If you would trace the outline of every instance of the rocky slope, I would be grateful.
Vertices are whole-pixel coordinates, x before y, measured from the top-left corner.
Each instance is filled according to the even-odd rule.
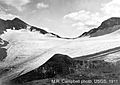
[[[35,80],[44,79],[48,78],[52,78],[58,75],[62,76],[65,75],[72,73],[72,70],[70,69],[73,65],[74,60],[68,56],[66,55],[60,54],[56,54],[52,56],[48,61],[38,68],[31,71],[27,73],[12,80],[12,81],[17,83],[22,82],[27,82]]]
[[[18,18],[14,18],[13,20],[6,20],[0,19],[0,26],[1,30],[0,28],[0,34],[4,33],[4,31],[6,31],[8,29],[13,29],[11,30],[15,29],[13,30],[27,29],[31,31],[38,31],[42,34],[50,34],[54,36],[55,37],[59,38],[61,37],[56,34],[49,32],[46,31],[46,30],[33,26],[30,25]]]
[[[4,47],[6,46],[10,43],[6,41],[1,39],[0,37],[0,53],[1,57],[0,55],[0,61],[2,61],[6,56],[7,58],[7,52],[6,51],[8,50]]]
[[[113,32],[120,29],[120,18],[118,17],[113,17],[111,18],[110,18],[102,22],[100,26],[97,28],[91,29],[90,31],[86,32],[85,32],[80,36],[78,37],[90,36],[91,37],[95,37],[105,35]]]
[[[120,84],[119,80],[120,69],[119,62],[116,62],[116,64],[104,61],[105,60],[88,60],[90,61],[83,59],[77,60],[73,58],[73,59],[66,55],[60,54],[56,54],[43,65],[36,69],[16,78],[11,81],[11,85],[17,84],[20,85],[85,85],[90,84],[95,85],[99,83],[100,85],[113,85],[114,82],[114,85],[118,85]],[[88,80],[92,82],[85,83],[87,82],[82,82],[82,80]],[[77,81],[79,80],[81,82],[72,82],[72,80],[76,80]],[[56,82],[52,80],[56,80],[56,79],[60,81],[58,82]],[[111,84],[110,80],[114,80],[113,84],[112,82]],[[96,83],[97,81],[94,80],[100,80],[102,81],[98,81],[98,83]],[[66,83],[63,83],[65,82],[66,80]],[[64,79],[64,82],[63,81]]]

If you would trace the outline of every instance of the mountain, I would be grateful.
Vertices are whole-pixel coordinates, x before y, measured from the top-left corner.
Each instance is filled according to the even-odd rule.
[[[32,26],[29,25],[23,21],[18,18],[14,18],[13,20],[6,20],[0,19],[0,34],[3,34],[5,30],[6,31],[8,30],[6,29],[17,30],[24,29],[28,29],[28,27],[30,27],[29,30],[32,31],[35,29],[35,30],[40,32],[42,34],[47,34],[48,32],[42,29]],[[7,49],[4,47],[6,46],[10,43],[6,41],[1,38],[0,39],[0,55],[3,55],[1,56],[0,57],[0,61],[2,61],[7,55],[7,51],[6,53]]]
[[[44,64],[38,68],[31,71],[27,73],[12,80],[10,85],[18,84],[19,85],[52,85],[53,81],[51,81],[57,79],[62,81],[62,79],[71,80],[75,80],[73,79],[80,80],[85,80],[90,79],[88,80],[102,79],[106,79],[106,80],[111,78],[115,79],[119,79],[116,77],[119,77],[120,65],[118,62],[116,65],[112,63],[104,61],[105,60],[88,60],[82,59],[77,60],[73,58],[70,58],[70,56],[61,54],[55,54]],[[59,82],[56,84],[55,85],[59,84],[61,85],[65,85],[69,83],[70,82],[63,84],[65,83]],[[76,85],[74,83],[70,85]],[[95,85],[97,84],[93,84],[91,85]],[[108,85],[110,84],[105,84]]]
[[[0,34],[1,34],[5,31],[7,30],[5,29],[17,29],[15,30],[24,29],[27,27],[27,24],[21,20],[17,18],[16,18],[12,20],[4,20],[0,19],[0,26],[1,30],[0,28]]]
[[[105,21],[99,26],[99,30],[93,33],[95,35],[101,34],[101,32],[103,32],[103,36],[88,38],[90,37],[85,37],[73,39],[64,39],[56,37],[56,34],[45,31],[33,26],[31,26],[23,22],[19,19],[8,20],[6,25],[4,21],[5,20],[1,20],[1,27],[3,27],[3,30],[10,29],[14,29],[12,30],[6,31],[4,34],[0,35],[1,41],[0,39],[1,53],[0,58],[4,61],[0,61],[0,80],[0,85],[4,85],[5,84],[1,84],[1,81],[3,83],[12,80],[17,80],[21,82],[25,82],[35,80],[39,80],[43,79],[54,78],[64,76],[66,76],[61,78],[63,79],[70,78],[74,79],[74,77],[79,80],[82,78],[83,79],[96,79],[100,78],[101,79],[108,78],[106,79],[119,77],[120,64],[116,67],[112,68],[114,64],[115,64],[120,61],[120,36],[119,31],[120,33],[119,26],[119,19],[114,18],[113,20],[112,17],[109,21],[109,19]],[[38,32],[34,32],[35,30],[39,31],[40,29],[40,33]],[[27,29],[27,31],[25,30],[18,30],[21,29]],[[103,31],[109,32],[109,34],[108,34]],[[117,69],[118,73],[115,71],[113,71]],[[1,54],[5,52],[5,55]],[[112,29],[112,33],[110,33],[111,31]],[[73,73],[71,72],[75,72],[75,74]],[[116,35],[117,32],[117,37]],[[51,36],[49,37],[46,36]]]
[[[91,37],[95,37],[100,36],[114,32],[115,32],[115,31],[120,29],[120,18],[118,17],[113,17],[111,18],[110,18],[102,22],[100,26],[97,28],[91,29],[90,31],[86,32],[85,32],[80,36],[78,37],[90,36]]]
[[[52,56],[48,61],[38,68],[35,69],[27,73],[12,80],[13,81],[17,83],[20,82],[26,82],[36,80],[48,78],[52,78],[58,75],[62,75],[60,76],[66,75],[72,73],[72,70],[70,69],[73,65],[74,61],[73,59],[66,55],[60,54],[56,54]]]
[[[38,31],[42,34],[50,34],[55,37],[59,38],[61,37],[56,34],[49,32],[46,31],[46,30],[33,26],[30,25],[18,18],[14,18],[13,20],[6,20],[0,19],[0,26],[1,30],[0,28],[0,34],[4,33],[4,31],[8,30],[6,29],[18,30],[23,29],[27,29],[31,31]]]
[[[14,18],[13,20],[6,20],[0,19],[0,36],[2,33],[3,35],[6,30],[7,32],[7,29],[16,30],[24,29],[28,30],[32,32],[32,31],[36,31],[41,32],[39,33],[47,36],[48,34],[48,37],[52,37],[50,36],[54,37],[61,38],[59,35],[49,32],[46,31],[46,30],[33,26],[30,25],[18,18]],[[2,61],[7,55],[7,51],[6,47],[9,43],[9,42],[1,38],[0,39],[0,55],[3,55],[1,56],[0,57],[0,61]]]
[[[1,27],[0,32],[0,34],[4,33],[4,31],[8,30],[6,29],[18,30],[23,29],[27,29],[31,31],[38,31],[42,34],[52,37],[55,37],[65,39],[77,39],[75,38],[67,38],[61,37],[58,35],[51,32],[47,32],[47,31],[38,27],[37,27],[30,25],[18,18],[14,18],[13,20],[6,20],[0,19],[0,29]],[[102,22],[100,26],[97,28],[91,29],[90,31],[86,32],[85,32],[81,35],[76,38],[88,36],[93,37],[95,37],[108,34],[114,32],[120,28],[120,18],[118,17],[112,17]]]

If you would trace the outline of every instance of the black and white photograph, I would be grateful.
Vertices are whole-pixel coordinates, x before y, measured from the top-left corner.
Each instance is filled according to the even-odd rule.
[[[120,0],[0,0],[0,85],[120,85]]]

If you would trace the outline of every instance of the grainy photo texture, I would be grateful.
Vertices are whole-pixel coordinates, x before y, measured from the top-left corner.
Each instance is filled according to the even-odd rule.
[[[120,85],[120,0],[0,0],[0,85]]]

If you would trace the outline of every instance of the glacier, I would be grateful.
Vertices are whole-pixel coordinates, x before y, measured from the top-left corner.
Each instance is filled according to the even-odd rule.
[[[120,30],[118,30],[112,33],[101,36],[89,38],[90,37],[83,37],[75,39],[64,39],[51,36],[47,35],[40,34],[40,33],[36,31],[32,32],[26,29],[16,30],[7,29],[7,31],[3,33],[5,34],[0,35],[0,38],[4,40],[9,42],[10,43],[6,46],[3,47],[7,49],[7,54],[6,59],[5,57],[3,61],[0,61],[0,69],[9,69],[9,70],[4,72],[1,74],[0,75],[0,80],[3,82],[9,80],[10,80],[16,77],[24,74],[40,66],[50,59],[53,55],[58,53],[68,55],[73,58],[87,55],[92,54],[99,52],[117,47],[120,47]],[[109,61],[114,60],[114,57],[112,57],[109,55],[104,59],[109,62]]]

